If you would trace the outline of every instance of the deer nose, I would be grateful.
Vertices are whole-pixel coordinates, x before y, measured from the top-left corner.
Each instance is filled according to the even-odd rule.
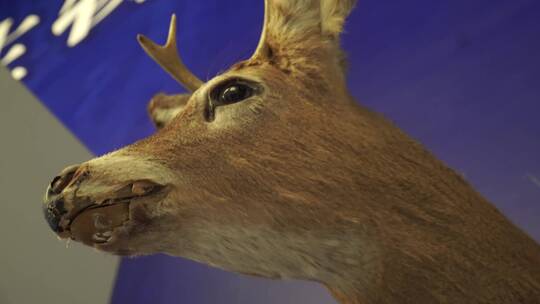
[[[66,187],[79,179],[82,179],[85,174],[80,172],[80,165],[74,165],[64,169],[61,173],[52,180],[47,189],[45,197],[45,201],[43,207],[44,216],[51,229],[55,232],[60,234],[60,233],[64,232],[60,225],[61,217],[67,213],[64,200],[62,193]]]
[[[63,215],[67,213],[64,207],[64,202],[62,198],[58,200],[54,201],[48,203],[43,206],[43,210],[45,218],[50,227],[54,232],[62,234],[63,230],[60,226],[60,221]]]

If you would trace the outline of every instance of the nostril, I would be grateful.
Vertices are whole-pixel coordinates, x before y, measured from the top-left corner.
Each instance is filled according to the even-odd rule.
[[[50,187],[51,191],[55,194],[60,194],[66,187],[72,179],[74,174],[74,172],[63,176],[56,176],[51,183]]]
[[[60,194],[69,184],[72,180],[79,167],[77,164],[76,166],[72,166],[65,169],[63,171],[60,175],[55,177],[52,181],[50,185],[50,189],[49,191],[53,194]]]
[[[51,191],[55,194],[59,194],[60,188],[60,183],[62,179],[62,177],[60,176],[56,176],[51,183],[50,186]]]

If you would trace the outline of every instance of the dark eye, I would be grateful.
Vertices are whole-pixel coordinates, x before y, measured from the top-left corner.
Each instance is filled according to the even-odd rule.
[[[214,112],[216,107],[237,103],[247,99],[261,92],[261,90],[259,85],[251,81],[240,79],[233,79],[221,84],[212,89],[209,95],[209,101],[208,106],[205,112],[206,121],[214,121]]]
[[[213,100],[215,106],[232,104],[239,102],[248,98],[254,95],[254,89],[250,86],[246,84],[239,82],[234,82],[224,85],[217,89],[217,91]]]

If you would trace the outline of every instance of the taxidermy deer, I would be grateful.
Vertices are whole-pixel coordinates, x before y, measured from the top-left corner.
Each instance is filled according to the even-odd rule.
[[[501,214],[457,174],[387,120],[355,102],[347,91],[344,56],[340,46],[340,37],[345,19],[354,6],[354,0],[266,0],[264,29],[256,51],[250,59],[237,63],[224,73],[204,84],[186,68],[177,53],[174,15],[166,45],[161,47],[140,35],[139,40],[146,52],[192,94],[171,96],[157,95],[150,104],[149,111],[160,130],[152,136],[112,153],[66,169],[53,180],[47,190],[44,208],[47,221],[57,234],[114,254],[134,256],[161,252],[190,259],[231,271],[271,278],[293,278],[321,282],[342,303],[540,303],[540,246]]]

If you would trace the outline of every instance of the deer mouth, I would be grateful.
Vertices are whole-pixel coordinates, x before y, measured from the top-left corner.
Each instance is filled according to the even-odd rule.
[[[130,184],[122,188],[104,199],[94,199],[86,198],[76,203],[76,207],[65,214],[60,223],[62,231],[57,234],[62,238],[71,239],[86,245],[99,248],[108,245],[118,238],[117,234],[118,230],[125,229],[132,220],[132,207],[141,203],[157,202],[163,198],[168,187],[148,181],[143,181]]]

